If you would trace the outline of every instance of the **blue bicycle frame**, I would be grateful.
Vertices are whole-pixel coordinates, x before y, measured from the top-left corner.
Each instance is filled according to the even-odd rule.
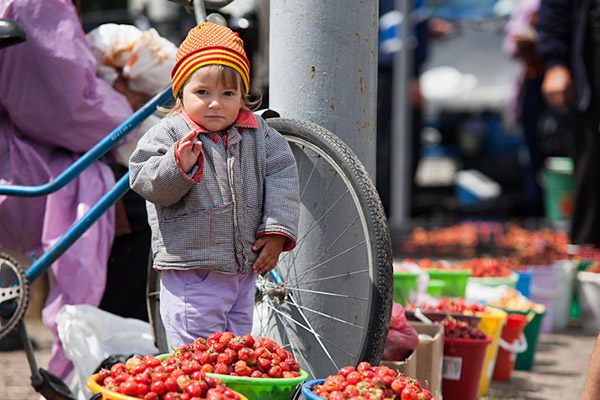
[[[81,172],[101,157],[143,121],[155,112],[156,107],[164,104],[173,97],[170,85],[154,97],[108,135],[65,170],[54,180],[42,185],[28,186],[0,184],[0,194],[22,197],[31,197],[47,195],[60,189],[70,182]],[[127,172],[116,184],[99,199],[82,218],[75,222],[59,239],[54,245],[33,262],[31,266],[26,270],[25,275],[30,282],[39,277],[43,272],[50,265],[58,258],[105,212],[120,198],[129,190],[129,173]]]

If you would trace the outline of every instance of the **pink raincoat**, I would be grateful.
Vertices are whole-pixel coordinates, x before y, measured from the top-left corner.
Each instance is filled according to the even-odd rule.
[[[0,182],[35,186],[50,181],[129,116],[133,112],[125,98],[96,76],[96,67],[75,8],[71,0],[0,0],[0,18],[15,19],[24,25],[27,36],[26,42],[0,50]],[[45,197],[25,198],[0,196],[0,244],[29,255],[33,253],[38,256],[49,247],[106,192],[114,182],[112,171],[106,163],[96,162],[63,189]],[[107,262],[114,234],[114,214],[112,209],[96,222],[52,267],[51,286],[42,315],[45,324],[56,334],[55,316],[64,304],[99,304],[105,288]],[[53,346],[52,357],[46,369],[64,379],[72,372],[72,363],[65,357],[58,339]]]

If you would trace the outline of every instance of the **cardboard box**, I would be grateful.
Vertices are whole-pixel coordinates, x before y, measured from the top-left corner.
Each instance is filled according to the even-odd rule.
[[[418,357],[416,348],[405,360],[401,361],[382,361],[381,364],[386,366],[408,377],[412,378],[416,378],[417,372],[417,359]]]
[[[428,389],[434,396],[441,397],[442,381],[442,371],[444,348],[444,338],[443,327],[440,325],[431,325],[413,321],[409,321],[409,324],[414,327],[419,335],[419,344],[416,351],[418,355],[416,369],[416,378],[424,388]]]

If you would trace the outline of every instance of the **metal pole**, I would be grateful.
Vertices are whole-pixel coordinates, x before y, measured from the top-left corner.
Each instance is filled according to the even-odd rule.
[[[375,175],[375,147],[377,79],[378,0],[278,0],[270,3],[270,16],[269,107],[284,116],[306,120],[320,125],[338,135],[357,155],[373,179]]]
[[[402,49],[395,54],[393,72],[392,117],[392,126],[391,143],[392,147],[391,168],[390,213],[389,220],[390,228],[394,229],[405,223],[410,216],[411,183],[412,181],[410,160],[411,142],[410,100],[408,86],[411,67],[410,46],[411,28],[410,17],[412,10],[412,0],[396,0],[396,7],[404,17],[401,24]]]

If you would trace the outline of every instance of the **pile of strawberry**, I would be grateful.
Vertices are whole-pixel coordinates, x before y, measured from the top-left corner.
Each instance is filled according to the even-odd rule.
[[[124,363],[116,363],[109,369],[104,368],[99,371],[97,379],[98,384],[111,391],[131,397],[148,400],[218,400],[241,399],[239,394],[223,386],[221,380],[208,376],[203,372],[188,365],[164,364],[157,358],[151,355],[135,356],[130,358]]]
[[[589,265],[585,267],[584,271],[587,272],[600,273],[600,262],[596,261],[594,261],[589,264]]]
[[[423,311],[429,311],[449,313],[462,313],[466,311],[473,313],[480,311],[485,313],[485,306],[478,303],[467,303],[464,299],[459,297],[455,298],[443,297],[435,305],[428,305],[424,304],[420,305],[408,304],[405,307],[406,310],[412,310],[419,308]]]
[[[463,268],[472,270],[472,277],[504,277],[509,276],[512,270],[522,269],[517,260],[513,258],[503,257],[498,258],[477,258],[468,260],[464,260],[461,264]]]
[[[300,366],[290,353],[272,340],[265,337],[254,338],[250,335],[235,336],[230,332],[217,332],[210,335],[207,339],[199,338],[192,343],[181,346],[163,360],[151,355],[130,357],[125,363],[116,363],[109,369],[104,368],[98,372],[97,383],[107,389],[124,395],[147,400],[219,400],[240,399],[239,394],[224,386],[221,379],[205,375],[208,373],[259,378],[290,378],[299,376]]]
[[[193,343],[184,345],[178,348],[168,357],[164,361],[165,365],[175,364],[180,365],[188,365],[206,373],[257,378],[293,378],[299,376],[300,366],[291,353],[269,338],[261,337],[254,339],[251,335],[235,336],[230,332],[217,332],[212,334],[205,340],[201,338],[196,339]]]
[[[459,264],[452,264],[445,261],[433,261],[428,258],[424,258],[418,261],[418,265],[422,268],[427,270],[428,269],[440,270],[448,272],[452,272],[465,271],[470,269]]]
[[[453,318],[447,318],[439,322],[435,322],[441,324],[444,328],[444,337],[451,339],[487,339],[487,336],[479,328],[475,328],[471,326],[467,323]]]
[[[316,395],[329,400],[380,400],[436,400],[428,390],[422,388],[418,380],[401,375],[387,366],[372,366],[367,362],[360,362],[356,368],[349,366],[341,368],[336,375],[329,375],[323,383],[312,387],[312,392]]]

